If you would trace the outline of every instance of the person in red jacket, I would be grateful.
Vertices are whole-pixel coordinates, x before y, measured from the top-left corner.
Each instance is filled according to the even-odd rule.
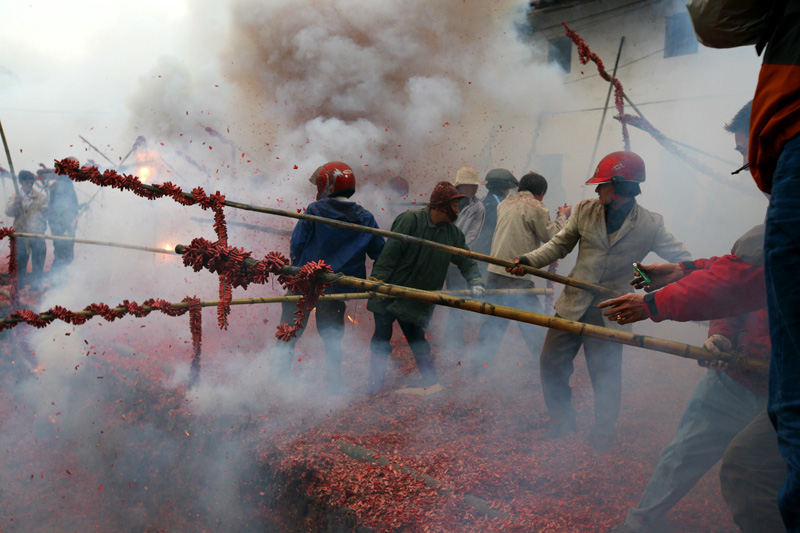
[[[768,415],[777,430],[780,451],[787,463],[787,477],[779,498],[782,516],[787,529],[800,532],[800,286],[795,279],[800,267],[800,225],[797,220],[800,207],[800,58],[800,2],[783,0],[751,0],[744,2],[709,1],[695,2],[697,9],[689,9],[699,39],[707,45],[717,47],[755,45],[759,55],[764,49],[764,57],[754,97],[751,117],[749,163],[755,182],[762,191],[771,195],[766,221],[765,242],[765,275],[767,287],[772,348]],[[721,35],[729,39],[717,39]]]
[[[775,497],[782,478],[773,434],[763,431],[763,424],[757,424],[766,404],[767,378],[730,368],[725,365],[713,364],[707,376],[698,384],[683,416],[674,439],[664,450],[638,505],[628,511],[625,522],[615,532],[647,531],[663,521],[664,514],[675,505],[707,470],[724,455],[721,477],[722,492],[738,526],[747,531],[778,531],[783,528]],[[630,283],[649,292],[646,296],[630,294],[603,302],[599,305],[610,320],[629,323],[649,318],[654,321],[671,320],[684,321],[713,319],[705,347],[718,356],[735,348],[757,359],[768,360],[770,348],[763,247],[765,226],[761,224],[753,228],[736,241],[729,255],[675,264],[661,263],[640,267],[651,279],[648,284],[639,275]],[[747,158],[748,103],[725,128],[735,135],[737,149]],[[758,488],[744,487],[746,480],[757,480]]]
[[[705,378],[698,383],[682,417],[673,440],[665,447],[637,506],[629,510],[624,524],[616,529],[616,533],[656,531],[668,512],[723,455],[731,441],[765,409],[768,383],[766,375],[743,371],[721,364],[712,363]],[[649,296],[664,292],[660,310],[652,299],[645,306],[648,317],[656,321],[706,319],[710,316],[724,316],[731,313],[732,294],[748,294],[747,301],[739,304],[740,309],[761,304],[761,308],[738,316],[712,320],[704,347],[717,356],[734,349],[758,360],[768,361],[770,348],[769,327],[763,279],[763,224],[750,231],[737,241],[730,256],[675,265],[674,275],[690,271],[688,276]],[[759,515],[761,524],[781,525],[778,513],[765,507]],[[746,272],[745,285],[737,288],[737,272]],[[625,321],[632,322],[631,316],[626,313]]]

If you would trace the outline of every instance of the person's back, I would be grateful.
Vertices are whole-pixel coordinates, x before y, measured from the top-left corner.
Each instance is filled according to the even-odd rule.
[[[549,212],[542,202],[547,191],[547,180],[539,174],[531,172],[520,178],[518,193],[509,196],[497,206],[497,221],[491,248],[491,256],[509,261],[531,250],[537,249],[542,243],[548,241],[564,227],[572,210],[569,206],[560,207],[555,221],[551,221]],[[494,317],[488,317],[481,326],[472,357],[473,370],[476,375],[483,375],[502,340],[510,321]],[[536,287],[529,274],[523,280],[496,265],[488,265],[487,288],[503,290],[530,290]],[[539,296],[528,294],[507,294],[491,297],[491,303],[518,308],[538,313],[543,312]],[[530,324],[518,323],[520,331],[533,355],[538,355],[544,338],[544,329]]]
[[[290,253],[293,266],[301,266],[311,261],[323,260],[335,271],[350,276],[362,278],[366,277],[365,261],[367,256],[376,260],[383,246],[383,238],[370,234],[319,223],[310,222],[306,224],[298,224],[293,233],[290,244]],[[306,210],[307,214],[375,228],[378,226],[372,213],[358,204],[336,197],[326,197],[309,205]],[[347,288],[339,286],[327,287],[327,293],[347,292]]]
[[[366,277],[365,256],[375,259],[379,257],[385,243],[382,237],[371,234],[306,220],[300,220],[293,231],[290,243],[290,256],[293,266],[302,266],[309,262],[322,260],[336,272],[362,278]],[[355,203],[345,200],[355,193],[355,180],[352,169],[345,163],[334,161],[317,168],[309,180],[317,187],[317,200],[308,206],[306,214],[377,228],[374,216],[367,210]],[[344,334],[345,301],[322,300],[318,302],[315,313],[317,330],[326,347],[326,385],[331,393],[341,392],[343,386],[341,342]],[[305,328],[297,330],[297,336],[284,343],[279,344],[277,359],[277,375],[282,378],[289,373],[296,343]],[[288,323],[294,319],[297,306],[293,301],[282,304],[281,323]],[[348,292],[348,288],[334,285],[326,288],[326,294]]]

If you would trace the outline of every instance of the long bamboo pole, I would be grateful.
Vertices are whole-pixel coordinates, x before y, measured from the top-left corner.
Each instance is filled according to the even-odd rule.
[[[159,248],[143,246],[107,241],[101,241],[61,236],[54,236],[50,235],[21,232],[16,232],[11,235],[23,238],[38,239],[43,239],[57,241],[64,241],[78,243],[128,249],[165,254],[174,254],[174,250],[168,250],[164,248]]]
[[[224,205],[239,209],[320,223],[399,240],[406,243],[419,245],[455,255],[461,256],[507,268],[521,265],[526,273],[562,284],[574,287],[594,293],[610,297],[616,297],[625,293],[598,285],[563,276],[530,266],[516,264],[512,261],[504,260],[491,256],[456,247],[403,234],[317,216],[265,207],[251,205],[225,199]],[[143,188],[156,192],[162,192],[160,188],[152,185],[142,184]],[[190,199],[194,199],[194,195],[183,191],[183,196]]]
[[[269,304],[273,303],[296,302],[300,300],[301,295],[284,295],[280,296],[234,299],[229,302],[230,306]],[[356,293],[323,294],[319,299],[325,301],[344,301],[373,299],[379,297],[373,292],[360,292]],[[552,293],[552,289],[491,289],[484,292],[488,295],[506,295],[513,294],[537,296]],[[435,294],[445,294],[453,296],[470,296],[470,290],[459,290],[457,291],[430,291]],[[174,309],[184,309],[189,308],[189,302],[170,302],[169,306]],[[16,323],[23,322],[24,318],[12,317],[0,318],[0,323]],[[199,307],[215,307],[219,304],[218,300],[199,301]],[[97,316],[96,312],[83,310],[73,313],[81,316],[90,317]],[[55,318],[51,313],[39,313],[39,317],[45,320]],[[121,306],[112,309],[112,311],[119,312],[127,311],[126,307]],[[141,305],[145,311],[154,311],[153,306]],[[0,288],[0,294],[8,296],[7,292]],[[390,298],[400,298],[400,296],[386,296]]]
[[[704,348],[665,339],[635,334],[605,327],[567,320],[561,318],[480,301],[455,297],[440,293],[405,287],[333,273],[321,273],[317,274],[317,281],[346,286],[363,291],[367,291],[475,312],[480,314],[496,316],[580,335],[643,348],[701,361],[712,361],[717,359],[713,354]],[[766,373],[768,368],[765,362],[739,356],[735,354],[727,354],[719,359],[745,370]],[[280,268],[280,274],[297,275],[301,269],[286,265]],[[248,268],[255,265],[259,262],[247,257],[242,263]],[[185,245],[177,244],[174,253],[183,254],[186,249]]]
[[[2,124],[0,121],[0,134],[9,166],[9,169],[16,194],[19,195],[19,187],[11,156],[10,151],[4,131]]]
[[[79,134],[79,138],[96,152],[109,162],[110,164],[115,166],[116,168],[116,163],[115,163],[101,151],[89,141],[85,138]]]

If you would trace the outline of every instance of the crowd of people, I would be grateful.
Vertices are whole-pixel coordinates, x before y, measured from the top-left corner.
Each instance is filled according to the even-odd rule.
[[[721,491],[738,527],[745,531],[800,531],[800,305],[794,273],[800,269],[800,97],[800,3],[774,0],[770,2],[689,0],[687,5],[700,41],[711,47],[754,45],[765,56],[755,95],[726,126],[757,185],[770,199],[765,221],[740,237],[726,256],[692,260],[684,245],[668,232],[661,217],[636,203],[646,176],[644,160],[632,152],[615,152],[603,158],[587,184],[596,184],[598,198],[559,208],[554,221],[542,203],[547,187],[546,178],[531,172],[518,181],[507,169],[492,169],[481,182],[474,168],[460,168],[453,182],[438,182],[425,209],[404,212],[393,222],[392,231],[462,248],[472,248],[516,263],[516,267],[481,267],[470,258],[389,239],[376,259],[371,279],[427,290],[469,285],[474,299],[484,297],[484,280],[490,288],[532,288],[526,267],[546,267],[579,247],[571,277],[626,294],[612,300],[572,286],[565,287],[555,305],[556,316],[593,325],[622,329],[639,320],[711,320],[705,348],[716,357],[691,397],[672,441],[665,447],[637,506],[630,509],[616,532],[658,532],[668,512],[720,458]],[[600,452],[613,445],[620,408],[621,345],[551,329],[543,336],[540,328],[524,326],[520,329],[531,352],[539,352],[540,376],[550,423],[545,438],[565,438],[577,428],[569,381],[578,349],[582,346],[595,395],[595,421],[589,442]],[[423,385],[397,392],[426,395],[442,390],[425,332],[433,305],[401,299],[381,299],[367,304],[375,317],[369,393],[383,391],[393,323],[397,320],[415,357]],[[472,365],[478,374],[505,332],[506,320],[489,318],[480,329]],[[722,355],[733,351],[770,364],[769,378],[722,362]],[[540,312],[537,296],[504,296],[490,301]],[[328,242],[313,259],[327,259],[338,247]],[[639,262],[652,251],[668,262],[643,265]],[[362,269],[366,243],[351,255]],[[481,202],[474,195],[482,183],[490,191]],[[317,203],[337,203],[337,198],[321,195]],[[461,336],[455,324],[447,338]],[[292,242],[306,233],[297,228]]]
[[[76,224],[79,214],[79,204],[72,181],[67,176],[55,174],[52,169],[42,168],[35,173],[24,169],[17,174],[18,192],[9,197],[6,204],[5,214],[13,219],[13,227],[17,232],[40,235],[44,235],[49,225],[51,236],[71,238],[75,236]],[[42,237],[20,237],[17,248],[17,264],[20,286],[28,285],[35,289],[39,288],[44,278],[44,267],[48,250],[45,241]],[[71,240],[53,239],[53,260],[49,271],[57,278],[74,259],[74,244]]]

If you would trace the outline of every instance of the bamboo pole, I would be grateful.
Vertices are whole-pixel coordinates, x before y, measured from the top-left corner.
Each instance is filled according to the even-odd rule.
[[[87,244],[137,250],[165,254],[174,254],[174,250],[169,250],[162,248],[158,248],[106,241],[100,241],[77,238],[72,237],[58,236],[20,232],[16,232],[10,235],[13,235],[21,238],[42,239],[57,241],[64,241]]]
[[[608,297],[617,297],[626,293],[598,285],[563,276],[530,266],[516,264],[512,261],[504,260],[491,256],[444,244],[394,232],[312,215],[247,204],[229,200],[225,200],[223,205],[239,209],[320,223],[394,239],[410,244],[418,245],[438,250],[453,255],[457,255],[507,268],[522,266],[526,273],[539,277]],[[143,188],[155,192],[164,192],[158,186],[142,184]],[[194,199],[194,194],[183,192],[183,196],[190,199]]]
[[[296,302],[301,299],[302,295],[284,295],[280,296],[234,299],[229,302],[230,306],[269,304],[273,303]],[[379,297],[373,292],[360,292],[356,293],[323,294],[319,299],[325,301],[344,301],[373,299]],[[535,296],[552,293],[552,289],[492,289],[484,291],[488,295],[498,295],[519,294]],[[453,296],[470,296],[470,290],[459,290],[457,291],[430,291],[435,294],[445,294]],[[14,317],[0,318],[0,323],[22,323],[25,319]],[[189,302],[173,302],[168,305],[174,309],[184,309],[189,308]],[[219,304],[219,300],[199,301],[199,307],[215,307]],[[93,317],[98,313],[83,310],[73,313],[80,316]],[[46,320],[54,318],[51,313],[39,313],[39,317]],[[125,307],[121,306],[111,309],[116,312],[127,311]],[[152,306],[142,305],[143,309],[147,311],[155,310]],[[0,294],[8,296],[6,291],[0,288]],[[390,298],[400,298],[400,296],[386,296]]]
[[[115,166],[116,168],[116,164],[101,151],[95,146],[85,138],[79,134],[79,138],[96,152],[109,162],[110,164]]]
[[[0,121],[0,134],[9,166],[9,169],[16,194],[19,195],[19,187],[11,156],[9,148],[2,124]]]
[[[480,301],[455,297],[440,293],[405,287],[333,273],[319,272],[316,279],[323,283],[337,284],[366,291],[460,309],[486,315],[496,316],[580,335],[647,349],[700,361],[713,361],[718,359],[704,348],[665,339],[636,334],[605,327],[593,325]],[[763,373],[769,371],[766,362],[743,357],[737,354],[725,354],[720,360],[745,370]],[[301,269],[286,265],[280,268],[280,274],[297,275]],[[248,268],[255,265],[259,262],[247,257],[242,263]],[[177,244],[174,253],[183,254],[186,249],[185,245]]]

